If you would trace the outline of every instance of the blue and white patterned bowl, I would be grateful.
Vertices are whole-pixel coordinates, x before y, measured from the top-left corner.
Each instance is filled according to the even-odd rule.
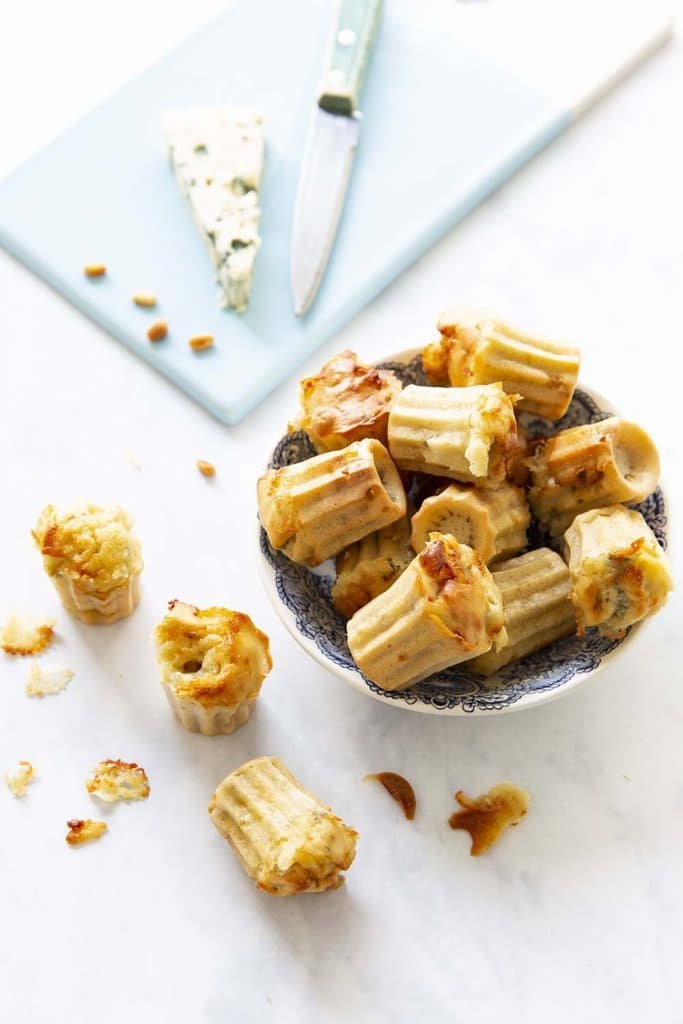
[[[610,640],[589,629],[584,637],[567,637],[536,653],[502,668],[498,674],[486,679],[469,671],[465,664],[446,669],[405,690],[387,692],[366,678],[354,663],[346,642],[346,620],[335,610],[329,594],[334,580],[334,565],[330,562],[313,571],[294,563],[272,548],[263,529],[259,526],[260,563],[265,587],[284,625],[305,651],[324,667],[361,692],[384,703],[425,713],[455,715],[521,710],[558,697],[593,675],[623,648],[642,624],[631,628],[622,640]],[[532,437],[606,418],[617,411],[607,401],[590,389],[578,388],[566,416],[555,425],[529,416],[524,421]],[[283,436],[276,446],[268,463],[271,468],[292,464],[317,454],[306,435],[299,432]],[[661,488],[638,506],[663,548],[667,547],[667,507]],[[425,383],[419,355],[414,349],[379,365],[393,370],[406,383]],[[540,546],[548,540],[532,527],[531,546]]]

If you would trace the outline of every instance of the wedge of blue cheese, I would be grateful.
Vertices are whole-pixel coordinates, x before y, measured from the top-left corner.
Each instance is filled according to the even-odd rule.
[[[189,202],[195,223],[209,250],[221,292],[221,304],[242,313],[247,307],[260,238],[258,232],[260,215],[259,192],[264,156],[264,139],[262,118],[250,110],[227,107],[188,107],[169,111],[165,114],[163,128],[170,161],[182,192]]]

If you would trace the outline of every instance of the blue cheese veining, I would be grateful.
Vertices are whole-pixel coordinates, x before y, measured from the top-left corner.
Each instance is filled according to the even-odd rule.
[[[264,140],[262,118],[252,111],[227,107],[189,107],[169,111],[164,118],[164,132],[170,160],[181,190],[189,202],[195,223],[208,248],[222,292],[221,303],[241,312],[247,308],[257,250],[260,244],[258,231],[260,214],[259,191],[264,155]]]

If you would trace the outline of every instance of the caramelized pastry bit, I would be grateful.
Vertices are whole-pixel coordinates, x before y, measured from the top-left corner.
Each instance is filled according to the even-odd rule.
[[[452,538],[435,532],[425,547],[390,588],[359,610],[347,624],[348,645],[355,662],[368,679],[387,690],[397,690],[409,686],[444,668],[466,660],[493,648],[497,650],[507,642],[501,596],[488,569],[475,551]]]
[[[54,665],[45,665],[41,663],[33,663],[29,671],[29,675],[25,685],[25,691],[28,696],[35,697],[42,697],[56,694],[64,690],[73,677],[73,671],[66,666]]]
[[[505,628],[508,636],[508,644],[498,652],[491,651],[474,658],[469,666],[474,672],[488,676],[508,664],[575,632],[576,624],[569,596],[570,582],[567,566],[559,555],[547,548],[540,548],[503,562],[496,563],[492,568],[493,579],[502,596]]]
[[[402,383],[394,373],[360,364],[354,351],[346,350],[327,362],[318,375],[302,380],[300,387],[300,413],[289,429],[303,429],[320,451],[339,449],[364,438],[374,438],[386,445],[388,416],[392,401],[402,388]]]
[[[383,445],[373,438],[352,443],[340,451],[325,453],[296,464],[269,471],[258,481],[257,489],[260,520],[273,547],[283,551],[292,561],[315,567],[358,540],[403,517],[406,512],[405,494],[399,474]]]
[[[485,563],[514,554],[526,546],[526,532],[531,518],[524,490],[505,483],[497,488],[476,488],[454,483],[435,495],[426,499],[419,510],[412,518],[411,542],[415,551],[420,551],[433,531],[451,535],[458,541],[476,549]]]
[[[365,775],[364,780],[377,780],[401,807],[407,820],[414,820],[416,807],[416,799],[414,791],[410,783],[401,775],[391,772],[382,772]]]
[[[27,791],[28,786],[35,780],[35,770],[29,761],[20,760],[16,771],[12,773],[8,772],[4,772],[4,779],[8,787],[16,798],[23,798]]]
[[[53,640],[55,620],[48,618],[41,619],[21,613],[11,615],[0,633],[0,646],[2,650],[11,655],[35,655],[46,649]]]
[[[86,788],[89,793],[106,802],[115,802],[119,800],[141,800],[149,797],[150,789],[145,770],[135,763],[129,763],[119,760],[106,760],[99,763],[86,782]]]
[[[140,596],[139,577],[143,567],[140,545],[132,530],[133,521],[125,511],[118,507],[103,507],[88,502],[69,510],[58,510],[52,505],[46,506],[39,518],[33,537],[43,556],[44,567],[68,612],[76,618],[89,624],[106,624],[115,622],[131,613],[137,605]]]
[[[449,310],[442,314],[437,325],[441,335],[439,340],[426,348],[423,354],[423,366],[428,377],[433,383],[463,386],[500,382],[506,393],[519,396],[518,409],[549,419],[560,419],[567,411],[577,383],[580,355],[578,348],[530,336],[494,318],[478,317]]]
[[[612,638],[621,637],[630,625],[656,613],[665,603],[674,584],[668,562],[654,535],[640,513],[617,504],[586,512],[576,517],[564,536],[565,552],[571,577],[571,597],[580,633],[590,626],[596,626],[602,635]]]
[[[341,886],[344,881],[343,871],[348,870],[354,859],[358,833],[347,825],[299,783],[277,757],[262,757],[246,763],[226,777],[213,794],[208,810],[215,827],[230,844],[246,873],[262,891],[272,895],[291,895],[301,892],[321,892]]]
[[[65,838],[67,843],[72,846],[79,845],[99,838],[106,831],[108,826],[105,822],[88,819],[72,819],[67,822],[69,831]]]
[[[333,602],[337,610],[347,618],[352,617],[357,610],[388,589],[413,559],[414,553],[410,545],[410,529],[407,516],[364,538],[347,548],[336,557],[337,578],[331,592]]]
[[[449,819],[449,826],[455,830],[464,830],[470,833],[472,841],[470,852],[472,856],[479,856],[497,842],[505,830],[510,826],[518,824],[527,812],[530,800],[529,793],[520,789],[511,783],[505,782],[494,787],[486,794],[475,799],[468,798],[461,790],[455,794],[455,799],[464,810],[454,812]]]
[[[409,385],[395,399],[389,416],[388,435],[391,455],[400,469],[432,474],[482,486],[497,486],[504,481],[508,463],[518,446],[513,398],[505,394],[499,383],[482,386],[459,388],[435,388]]]
[[[560,535],[580,512],[618,502],[640,502],[655,490],[659,475],[659,460],[656,448],[648,434],[637,425],[615,416],[602,421],[564,430],[548,439],[529,460],[532,482],[529,498],[532,511],[552,536]]]
[[[185,729],[210,735],[231,733],[249,719],[264,680],[272,667],[268,636],[257,629],[247,614],[216,607],[201,610],[179,601],[170,601],[168,613],[156,628],[154,636],[161,683],[172,710]]]

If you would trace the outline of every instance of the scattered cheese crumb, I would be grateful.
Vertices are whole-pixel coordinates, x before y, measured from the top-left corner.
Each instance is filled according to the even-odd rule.
[[[4,778],[7,785],[16,798],[22,798],[26,793],[29,784],[35,780],[35,770],[29,761],[20,760],[18,770],[12,774],[8,772],[4,772]]]
[[[41,652],[50,644],[53,638],[55,619],[41,619],[22,613],[9,616],[0,636],[0,645],[5,652],[12,655],[33,655]]]
[[[464,810],[453,813],[449,819],[450,828],[467,830],[471,837],[471,856],[479,856],[497,842],[502,834],[509,826],[516,825],[527,812],[530,800],[529,793],[506,781],[494,787],[487,793],[474,799],[468,797],[460,790],[455,795],[456,800]]]
[[[197,460],[197,467],[202,475],[206,477],[211,477],[215,476],[216,471],[214,465],[208,461],[202,460]]]
[[[133,296],[133,302],[138,306],[144,308],[152,308],[156,306],[157,302],[156,295],[150,291],[138,291]]]
[[[47,666],[35,663],[31,667],[25,687],[26,695],[40,697],[56,694],[63,690],[71,680],[74,674],[68,667],[55,665]]]
[[[105,822],[88,819],[72,819],[66,822],[70,831],[65,837],[68,844],[73,846],[97,839],[106,831],[108,826]]]
[[[210,335],[198,335],[190,338],[188,344],[193,351],[202,351],[212,347],[214,343],[214,338]]]
[[[114,802],[120,800],[139,800],[146,799],[149,795],[150,789],[145,770],[135,763],[127,763],[120,760],[106,760],[100,762],[86,782],[86,788],[89,793],[106,802]]]
[[[96,278],[104,276],[106,273],[106,266],[101,263],[93,263],[89,264],[86,264],[84,268],[84,274],[90,278]]]
[[[153,322],[149,327],[147,332],[147,336],[150,341],[155,342],[160,341],[166,338],[168,331],[168,325],[166,320],[161,319]]]

